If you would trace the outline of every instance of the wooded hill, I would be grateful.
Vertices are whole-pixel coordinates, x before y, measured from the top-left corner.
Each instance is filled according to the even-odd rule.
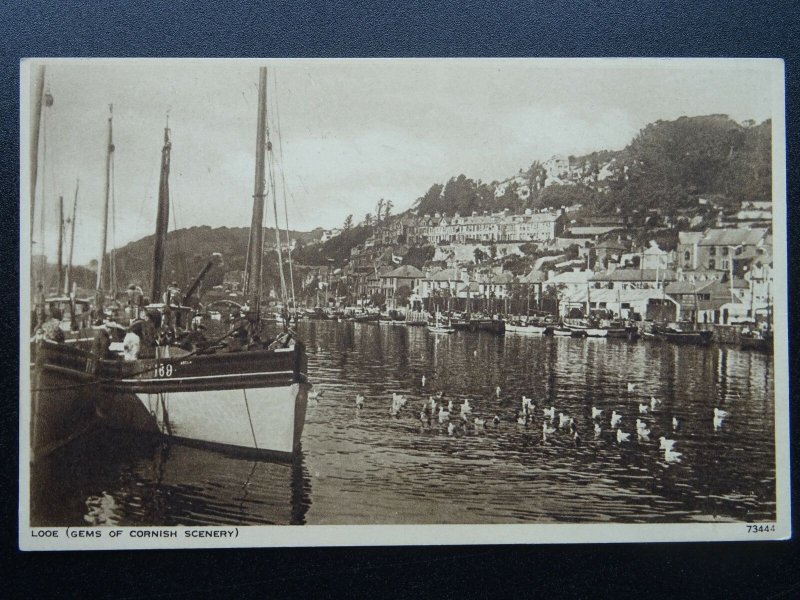
[[[723,205],[745,201],[771,201],[771,124],[769,120],[757,125],[752,122],[738,123],[726,115],[710,115],[655,122],[645,127],[623,150],[597,152],[579,157],[569,156],[569,168],[554,185],[538,160],[503,186],[501,196],[495,193],[502,182],[487,183],[470,179],[463,175],[451,178],[446,184],[435,184],[414,204],[418,214],[452,213],[469,214],[473,211],[495,211],[507,208],[516,211],[581,203],[591,212],[596,214],[629,213],[638,210],[657,208],[668,211],[694,206],[700,197],[710,198]],[[530,195],[520,194],[520,187],[527,187]]]

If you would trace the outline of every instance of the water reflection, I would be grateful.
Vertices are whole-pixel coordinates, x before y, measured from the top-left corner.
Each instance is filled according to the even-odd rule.
[[[104,431],[80,440],[32,468],[31,521],[34,526],[79,525],[227,525],[304,524],[310,501],[310,485],[301,454],[293,464],[238,459],[221,453],[119,432]]]
[[[623,340],[551,338],[459,332],[441,337],[420,328],[355,323],[301,322],[300,333],[309,348],[309,372],[317,388],[326,390],[320,402],[310,402],[303,440],[303,456],[292,465],[249,461],[208,451],[106,433],[74,445],[35,470],[32,513],[36,525],[120,524],[124,525],[434,523],[754,521],[775,518],[774,377],[771,356],[724,347],[701,348],[654,342],[629,343]],[[468,427],[464,435],[449,436],[445,426],[424,427],[418,418],[422,401],[439,390],[458,403],[469,397],[475,416],[487,420],[485,428]],[[581,439],[579,446],[565,429],[542,439],[543,407],[573,416]],[[516,424],[522,393],[537,404],[532,425]],[[632,434],[630,442],[619,444],[608,420],[613,410],[623,413],[622,430]],[[675,440],[682,462],[667,462],[657,440],[662,435]],[[407,394],[409,402],[396,419],[389,415],[392,392]],[[642,418],[651,431],[650,440],[637,439],[635,419]],[[714,407],[731,413],[718,431],[712,425]],[[640,413],[640,404],[649,404],[651,396],[660,401],[655,412]],[[365,395],[365,408],[356,410],[354,396]],[[604,410],[602,418],[593,420],[592,407]]]

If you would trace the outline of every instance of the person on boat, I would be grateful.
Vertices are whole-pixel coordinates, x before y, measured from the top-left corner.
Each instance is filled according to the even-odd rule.
[[[180,290],[178,287],[177,282],[172,281],[169,285],[164,293],[164,304],[168,306],[173,305],[177,306],[180,305]]]
[[[93,353],[101,359],[105,359],[109,358],[110,352],[111,339],[108,330],[105,326],[101,326],[96,330],[93,342]]]
[[[287,348],[292,340],[291,334],[287,333],[282,333],[276,337],[276,338],[268,347],[269,350],[274,350],[280,348]]]
[[[41,325],[42,335],[43,339],[59,343],[64,342],[65,338],[60,326],[61,319],[61,315],[59,310],[55,304],[51,303],[48,308],[47,313],[47,317]]]
[[[132,327],[129,327],[123,340],[123,355],[125,361],[133,361],[137,360],[139,355],[141,342],[140,337],[134,332]]]

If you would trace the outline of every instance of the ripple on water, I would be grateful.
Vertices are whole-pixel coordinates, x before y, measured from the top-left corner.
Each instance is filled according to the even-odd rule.
[[[695,348],[659,343],[463,333],[436,338],[422,328],[327,322],[300,323],[300,333],[309,348],[309,375],[322,396],[309,402],[301,459],[290,465],[246,460],[178,445],[164,446],[121,434],[103,434],[70,447],[32,472],[33,521],[40,524],[84,524],[90,520],[132,525],[156,524],[387,523],[713,522],[775,519],[773,366],[770,356],[723,347]],[[464,435],[450,437],[435,417],[429,429],[418,420],[422,403],[441,390],[458,405],[469,397],[474,416],[488,421],[482,430],[468,424]],[[543,407],[551,407],[572,417],[582,440],[578,446],[564,429],[542,438]],[[534,421],[527,426],[515,423],[523,394],[535,400]],[[667,463],[657,441],[660,435],[675,440],[682,461]],[[622,414],[621,427],[632,440],[619,445],[609,422],[612,410]],[[389,415],[392,392],[405,394],[409,400],[396,418]],[[715,406],[731,413],[718,430],[712,425]],[[651,430],[650,441],[636,439],[637,417]],[[656,410],[640,413],[639,404],[649,404],[651,396],[661,401]],[[364,409],[356,410],[354,398],[360,393],[366,398]],[[603,410],[602,418],[592,419],[592,406]],[[680,419],[678,431],[673,430],[672,417]],[[459,421],[457,405],[451,419]],[[596,437],[594,423],[603,429]]]

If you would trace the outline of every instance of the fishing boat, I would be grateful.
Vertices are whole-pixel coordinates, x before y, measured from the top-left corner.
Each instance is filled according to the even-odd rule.
[[[431,333],[446,334],[450,334],[455,332],[455,330],[450,324],[448,320],[442,318],[441,313],[437,313],[434,322],[428,324],[428,329]]]
[[[39,382],[38,399],[59,394],[64,387],[82,397],[81,408],[91,405],[101,425],[152,433],[201,445],[290,459],[300,448],[308,395],[307,359],[304,345],[287,326],[270,333],[261,323],[263,221],[265,205],[265,160],[274,160],[267,132],[267,70],[261,67],[259,75],[258,119],[253,210],[245,273],[244,295],[247,300],[229,331],[220,338],[190,347],[178,343],[178,332],[191,321],[191,310],[168,296],[163,302],[161,280],[169,210],[169,171],[171,147],[169,126],[165,128],[153,260],[151,303],[146,308],[147,318],[140,322],[141,332],[153,326],[161,333],[174,330],[173,339],[159,342],[152,357],[124,360],[105,349],[93,351],[47,341],[38,343],[35,354],[37,368],[50,382]]]
[[[748,329],[740,333],[739,345],[742,350],[753,350],[768,353],[773,352],[773,333],[769,330],[761,331]]]
[[[644,333],[645,338],[663,340],[678,344],[703,345],[707,345],[711,342],[713,335],[713,331],[708,331],[693,329],[684,329],[676,324],[672,324],[664,326],[653,325],[649,331]]]
[[[505,324],[505,332],[510,333],[517,333],[539,335],[544,335],[547,331],[547,326],[506,321]]]
[[[569,328],[562,326],[556,326],[551,329],[553,336],[566,337],[577,337],[576,332]]]

